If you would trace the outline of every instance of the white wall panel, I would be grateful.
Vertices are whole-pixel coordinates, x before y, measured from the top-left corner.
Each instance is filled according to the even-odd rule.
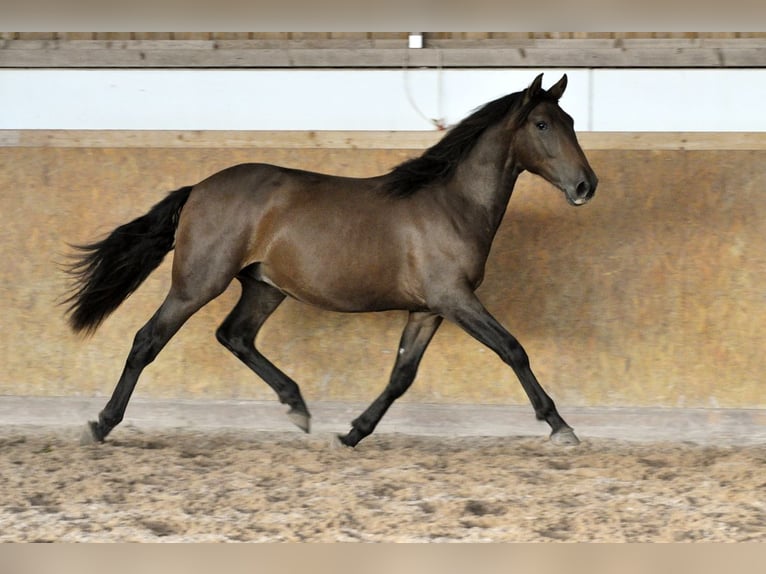
[[[84,70],[0,69],[0,129],[305,130],[428,130],[434,128],[427,118],[442,118],[451,125],[485,102],[528,85],[540,70],[418,70]],[[547,70],[543,85],[550,86],[566,71],[570,84],[561,104],[574,118],[579,131],[766,131],[766,73],[763,69],[627,70]]]
[[[593,72],[592,107],[592,131],[766,131],[766,69],[718,70],[597,70]]]

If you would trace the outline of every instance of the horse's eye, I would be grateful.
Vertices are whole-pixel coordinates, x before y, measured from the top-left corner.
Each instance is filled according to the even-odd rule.
[[[547,123],[543,121],[539,121],[534,125],[541,131],[547,130],[548,128],[549,127]]]

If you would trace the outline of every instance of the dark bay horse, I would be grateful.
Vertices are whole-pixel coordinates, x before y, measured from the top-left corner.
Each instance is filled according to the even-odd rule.
[[[327,310],[342,312],[405,310],[409,312],[388,386],[339,440],[351,448],[372,432],[390,406],[412,385],[423,353],[445,317],[498,354],[516,373],[539,419],[551,425],[551,440],[562,445],[580,442],[535,377],[524,348],[484,307],[474,293],[481,283],[488,254],[519,174],[525,170],[539,175],[561,190],[571,205],[583,205],[595,194],[597,179],[576,139],[572,118],[557,105],[567,85],[566,75],[547,91],[541,87],[542,73],[527,89],[489,102],[454,127],[434,146],[386,174],[369,178],[346,178],[263,164],[244,164],[227,168],[194,185],[173,191],[143,216],[117,228],[101,241],[81,246],[69,271],[76,281],[67,302],[70,326],[76,331],[93,332],[157,267],[169,251],[175,249],[170,290],[161,306],[137,333],[116,388],[97,421],[88,423],[88,440],[102,441],[121,421],[140,374],[190,316],[224,291],[235,277],[241,284],[241,298],[216,332],[219,341],[274,389],[280,401],[290,406],[288,417],[307,433],[311,417],[297,384],[257,350],[254,342],[261,326],[287,296]]]

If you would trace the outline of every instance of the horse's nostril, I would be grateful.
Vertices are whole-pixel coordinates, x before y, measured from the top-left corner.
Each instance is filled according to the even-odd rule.
[[[577,185],[576,192],[576,196],[579,198],[585,198],[589,195],[591,188],[590,184],[586,181],[582,181]]]
[[[566,193],[568,199],[571,204],[579,206],[579,205],[583,205],[589,201],[594,194],[596,185],[596,181],[592,181],[588,179],[583,179],[576,185],[574,189],[569,189]]]

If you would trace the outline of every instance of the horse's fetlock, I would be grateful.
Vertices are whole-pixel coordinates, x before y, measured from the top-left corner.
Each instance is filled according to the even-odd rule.
[[[364,436],[366,436],[371,433],[374,427],[370,422],[364,419],[365,418],[361,416],[351,422],[352,428],[356,430]]]
[[[124,415],[121,413],[110,414],[106,414],[102,412],[99,416],[99,422],[98,424],[101,431],[105,429],[109,429],[113,428],[122,422]]]

